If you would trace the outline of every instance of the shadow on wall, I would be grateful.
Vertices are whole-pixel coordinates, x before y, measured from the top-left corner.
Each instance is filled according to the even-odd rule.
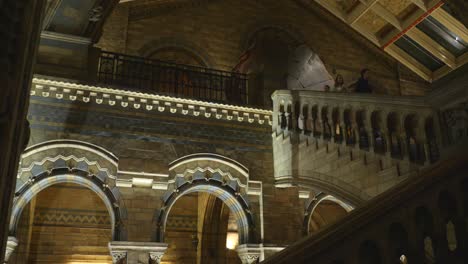
[[[249,47],[240,58],[240,62],[234,67],[234,71],[249,74],[249,99],[251,99],[251,104],[263,107],[272,107],[271,94],[276,90],[292,89],[309,90],[319,90],[323,91],[326,85],[330,86],[334,86],[334,81],[331,75],[329,74],[319,56],[315,53],[301,41],[296,39],[287,32],[278,28],[265,28],[255,33],[249,42]]]

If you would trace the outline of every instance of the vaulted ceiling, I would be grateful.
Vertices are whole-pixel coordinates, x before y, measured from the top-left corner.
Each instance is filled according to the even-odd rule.
[[[312,8],[317,8],[317,4],[324,8],[379,47],[426,80],[433,81],[438,79],[468,62],[468,31],[464,24],[454,17],[464,18],[456,13],[461,8],[455,4],[451,6],[439,0],[298,0],[303,4],[308,5]],[[456,2],[465,0],[453,0]]]

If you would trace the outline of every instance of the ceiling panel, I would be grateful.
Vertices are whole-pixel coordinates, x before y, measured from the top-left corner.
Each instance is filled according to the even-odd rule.
[[[395,45],[413,57],[420,63],[432,71],[434,71],[440,68],[445,65],[445,64],[434,56],[427,50],[423,48],[423,47],[413,40],[405,35],[404,35],[395,42]]]
[[[388,23],[373,11],[369,10],[364,15],[359,18],[358,23],[364,26],[369,29],[372,33],[376,33],[386,25],[388,24]]]
[[[444,48],[451,52],[451,53],[457,57],[462,55],[468,51],[467,48],[468,44],[459,36],[452,32],[431,16],[430,16],[416,26],[422,31],[437,42]]]

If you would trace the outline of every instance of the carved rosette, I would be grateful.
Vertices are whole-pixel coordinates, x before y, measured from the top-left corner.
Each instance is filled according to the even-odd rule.
[[[155,263],[159,264],[164,254],[164,252],[150,252],[150,259]]]
[[[113,251],[115,252],[111,252],[111,253],[113,264],[117,264],[121,262],[122,260],[126,259],[127,255],[127,252],[125,251]]]

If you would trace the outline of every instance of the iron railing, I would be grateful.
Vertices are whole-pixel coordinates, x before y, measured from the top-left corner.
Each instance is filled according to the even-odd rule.
[[[178,64],[109,52],[102,51],[100,56],[98,68],[98,83],[127,89],[173,96],[203,100],[205,101],[244,105],[248,104],[247,95],[247,78],[245,74],[223,71],[200,67]]]

